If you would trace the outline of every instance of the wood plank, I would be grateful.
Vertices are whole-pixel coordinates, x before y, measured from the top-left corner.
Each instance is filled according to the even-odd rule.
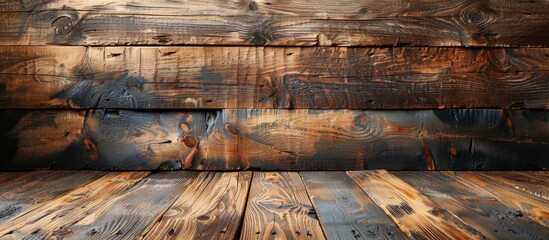
[[[302,178],[323,230],[328,239],[407,239],[395,224],[344,172],[299,172]]]
[[[192,172],[160,172],[153,174],[142,181],[129,190],[120,194],[106,201],[102,201],[99,208],[78,222],[64,228],[71,232],[63,238],[70,239],[135,239],[142,235],[152,223],[156,222],[182,194],[186,186],[192,183],[198,173]]]
[[[375,171],[352,171],[348,172],[349,175],[376,204],[382,208],[384,212],[392,218],[399,227],[408,237],[416,239],[483,239],[484,237],[479,231],[465,222],[449,210],[444,208],[432,201],[410,185],[384,170],[379,170]]]
[[[505,184],[512,188],[524,191],[533,195],[539,197],[549,200],[549,179],[541,178],[535,176],[535,174],[525,174],[521,172],[483,172],[483,175],[496,180],[501,184]]]
[[[486,176],[481,173],[471,172],[457,172],[457,176],[462,179],[470,182],[488,191],[499,201],[512,208],[519,209],[522,214],[532,219],[538,223],[546,227],[549,227],[549,201],[545,199],[537,197],[523,191],[514,188]]]
[[[254,172],[241,234],[239,239],[325,239],[314,209],[309,199],[304,185],[298,173],[296,172]]]
[[[82,45],[193,45],[215,44],[232,45],[312,45],[335,46],[377,45],[456,46],[546,46],[549,38],[546,31],[538,31],[548,26],[549,4],[545,1],[523,2],[509,0],[482,2],[467,0],[426,2],[418,0],[380,1],[370,0],[333,2],[324,0],[313,3],[304,0],[290,1],[263,1],[229,2],[218,0],[183,2],[155,1],[151,0],[127,3],[102,0],[85,1],[57,0],[44,2],[30,1],[8,1],[0,3],[0,43],[7,45],[41,45],[45,44]]]
[[[83,108],[162,109],[202,108],[215,109],[224,108],[344,109],[519,108],[548,109],[549,84],[546,80],[549,76],[549,66],[545,63],[549,58],[549,48],[349,48],[209,47],[80,47],[0,46],[0,108]]]
[[[101,178],[75,190],[61,197],[47,203],[35,209],[29,213],[0,224],[0,237],[10,239],[21,239],[26,237],[30,237],[38,239],[57,238],[68,238],[72,232],[70,226],[89,216],[103,207],[114,199],[116,195],[129,190],[137,183],[149,174],[148,172],[120,172],[118,173],[110,173]]]
[[[177,200],[163,216],[149,228],[150,230],[142,239],[234,239],[237,235],[244,212],[248,192],[251,181],[252,172],[202,172],[193,179]]]
[[[71,191],[91,182],[107,174],[103,172],[85,171],[32,171],[34,172],[12,173],[7,173],[10,175],[16,175],[11,179],[7,179],[1,182],[0,189],[0,224],[18,216],[22,215],[54,199],[62,196]]]
[[[549,235],[549,229],[538,224],[526,217],[523,217],[519,210],[514,208],[510,208],[496,200],[490,193],[472,184],[457,180],[452,174],[441,172],[391,172],[395,175],[406,182],[443,208],[448,210],[454,213],[483,234],[488,239],[543,239]]]
[[[402,111],[314,110],[235,110],[164,112],[99,109],[83,113],[68,111],[0,111],[0,118],[10,122],[10,126],[2,125],[5,130],[0,132],[0,144],[9,147],[0,149],[0,155],[4,156],[0,164],[2,170],[50,167],[54,169],[104,169],[137,170],[170,169],[223,170],[255,169],[268,170],[354,170],[371,169],[416,170],[539,170],[549,167],[545,157],[549,154],[549,111],[506,111],[491,109],[469,109]],[[529,131],[529,127],[536,127],[536,131]],[[57,146],[51,143],[63,142]]]

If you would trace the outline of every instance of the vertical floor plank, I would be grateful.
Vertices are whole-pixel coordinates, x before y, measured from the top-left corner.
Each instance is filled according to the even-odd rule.
[[[98,179],[106,174],[105,172],[91,171],[36,171],[34,172],[10,172],[4,174],[4,180],[0,185],[0,224],[8,220],[33,209],[47,202],[63,195],[72,190]]]
[[[463,180],[468,181],[488,191],[499,201],[510,207],[518,209],[525,215],[531,218],[538,223],[546,227],[549,227],[549,201],[545,199],[534,196],[528,193],[514,188],[493,179],[480,172],[456,172],[456,175]]]
[[[241,239],[323,239],[325,238],[314,210],[308,196],[304,185],[298,173],[294,172],[254,172],[241,235]]]
[[[50,201],[26,214],[9,220],[0,225],[0,238],[15,239],[31,238],[36,239],[62,238],[67,237],[72,233],[70,226],[96,211],[112,200],[112,196],[126,191],[149,174],[148,172],[122,172],[118,173],[110,173],[86,185],[76,189],[61,197],[54,200]]]
[[[150,230],[143,239],[234,239],[240,227],[246,202],[248,191],[251,181],[252,172],[202,172],[186,187],[184,191],[178,199],[162,217],[160,220],[150,227]]]
[[[539,197],[549,200],[549,179],[542,177],[537,177],[535,173],[530,174],[526,173],[510,171],[503,172],[483,172],[484,175],[493,179],[501,184],[505,184],[512,188],[524,191],[533,195]]]
[[[326,236],[329,239],[407,239],[395,224],[343,171],[337,172],[299,172],[302,178]]]
[[[401,230],[411,238],[422,239],[461,239],[465,238],[474,239],[483,239],[483,235],[451,212],[441,207],[423,195],[417,190],[388,172],[384,170],[376,171],[354,171],[348,172],[349,176],[361,187],[363,191],[395,221]]]
[[[478,187],[463,181],[458,181],[452,174],[445,172],[391,172],[395,175],[417,189],[443,208],[448,210],[454,213],[476,229],[489,239],[542,239],[546,236],[549,236],[549,229],[548,229],[521,215],[519,210],[507,206],[499,202],[489,193]]]

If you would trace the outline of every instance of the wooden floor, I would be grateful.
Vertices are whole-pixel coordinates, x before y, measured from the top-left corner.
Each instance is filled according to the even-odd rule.
[[[375,171],[289,172],[126,172],[62,171],[0,172],[0,239],[8,239],[236,239],[450,239],[549,239],[549,172],[391,172],[379,170]]]

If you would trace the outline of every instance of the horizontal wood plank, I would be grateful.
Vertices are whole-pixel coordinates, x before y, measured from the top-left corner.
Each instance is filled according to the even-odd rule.
[[[528,218],[523,216],[519,209],[510,208],[498,201],[487,191],[473,184],[456,179],[454,175],[443,172],[401,172],[392,172],[392,174],[403,180],[418,190],[430,199],[442,207],[454,213],[459,217],[478,230],[489,239],[543,239],[549,234],[549,230]],[[508,172],[499,172],[501,174]]]
[[[252,172],[228,172],[224,173],[216,172],[203,172],[194,176],[194,177],[177,200],[162,216],[159,220],[151,225],[142,239],[235,239],[240,229],[240,224],[244,215],[244,210],[251,181]]]
[[[0,238],[13,239],[33,238],[38,239],[61,238],[68,239],[71,235],[70,227],[88,216],[95,211],[99,210],[107,203],[111,201],[116,195],[127,191],[149,174],[148,172],[123,172],[119,173],[110,173],[101,178],[71,192],[61,197],[47,203],[35,209],[28,214],[23,215],[0,224]]]
[[[488,177],[481,173],[473,172],[456,172],[456,175],[463,181],[468,181],[488,191],[499,201],[512,208],[519,209],[523,215],[532,219],[545,227],[549,227],[549,201],[530,194],[521,190],[516,189],[505,184]]]
[[[302,180],[297,172],[254,172],[242,229],[240,237],[241,240],[250,239],[325,239],[324,235]]]
[[[30,169],[48,167],[55,169],[96,169],[143,170],[161,169],[228,170],[248,169],[277,170],[350,170],[373,169],[412,170],[541,170],[549,167],[545,157],[549,154],[549,111],[517,111],[460,109],[454,110],[383,111],[333,110],[241,110],[165,112],[119,110],[67,111],[33,111],[19,110],[0,111],[0,118],[10,124],[1,125],[6,129],[0,133],[0,144],[7,147],[0,149],[0,154],[4,156],[0,164],[0,169]]]
[[[0,184],[0,224],[24,214],[50,201],[62,196],[71,191],[87,184],[101,177],[106,174],[105,172],[85,171],[32,171],[34,172],[6,173],[14,177],[12,178],[3,180]]]
[[[325,234],[328,239],[407,239],[404,235],[390,218],[358,187],[352,179],[343,172],[310,172],[300,172],[310,198]]]
[[[301,0],[295,1],[226,1],[218,0],[177,2],[165,1],[114,2],[105,0],[82,1],[67,0],[44,1],[7,1],[0,3],[0,43],[7,45],[43,45],[47,44],[96,45],[193,45],[215,44],[232,45],[314,45],[339,46],[390,45],[441,46],[547,46],[549,37],[547,31],[541,31],[549,25],[549,4],[544,1],[513,1],[509,0],[482,2],[466,0],[426,2],[418,0],[381,1],[369,0],[335,2],[327,0],[313,2]]]
[[[549,59],[549,48],[329,48],[215,47],[0,47],[0,108],[76,108],[163,109],[202,108],[215,109],[224,108],[348,109],[489,108],[518,108],[547,109],[549,105],[547,98],[549,94],[549,66],[545,64]]]
[[[349,175],[375,203],[383,209],[386,214],[390,216],[404,233],[409,237],[413,239],[485,239],[485,236],[472,226],[465,222],[451,211],[437,204],[405,182],[384,170],[376,171],[352,171],[348,172]]]

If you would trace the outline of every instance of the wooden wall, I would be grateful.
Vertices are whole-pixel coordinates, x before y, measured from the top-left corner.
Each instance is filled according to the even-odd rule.
[[[491,1],[349,0],[251,0],[160,1],[156,0],[122,1],[88,0],[17,1],[7,0],[0,4],[0,170],[19,170],[40,168],[145,170],[158,169],[227,170],[350,170],[371,169],[410,170],[536,170],[549,168],[549,49],[549,2],[504,0]]]

